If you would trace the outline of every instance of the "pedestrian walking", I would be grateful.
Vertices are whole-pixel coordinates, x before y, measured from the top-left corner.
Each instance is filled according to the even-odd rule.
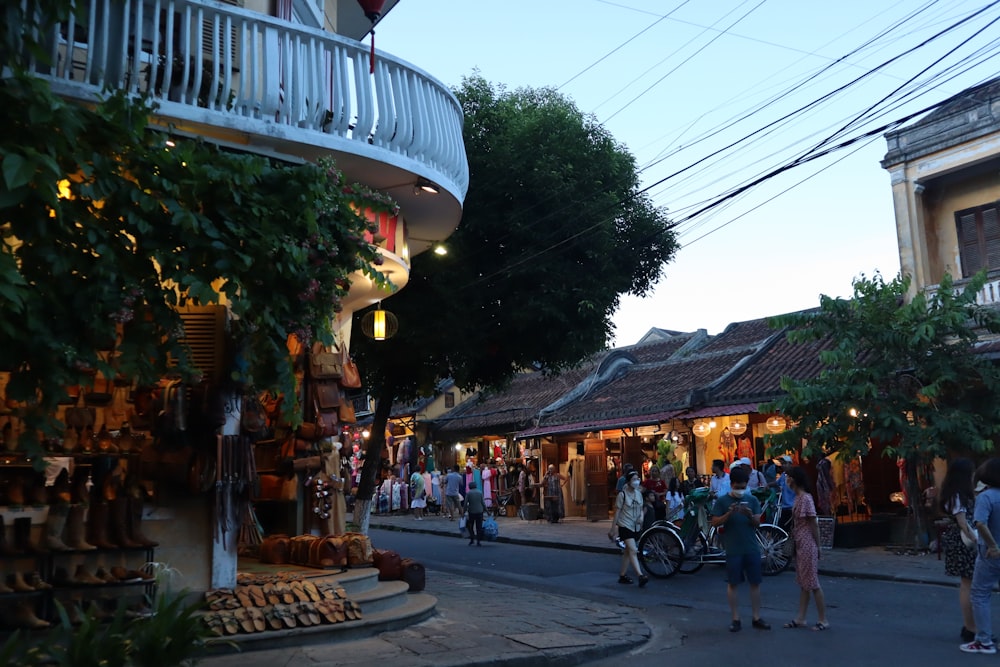
[[[810,597],[814,600],[817,612],[817,621],[811,628],[817,631],[824,631],[830,627],[826,615],[825,597],[818,578],[818,562],[821,556],[818,522],[814,500],[808,487],[808,479],[804,469],[795,466],[787,474],[787,483],[796,495],[792,510],[793,522],[792,537],[795,549],[796,579],[800,589],[798,614],[793,620],[785,624],[784,628],[801,628],[807,625],[806,618]]]
[[[972,653],[996,654],[996,647],[992,637],[991,598],[993,588],[1000,580],[1000,549],[995,538],[1000,534],[1000,458],[993,457],[980,465],[976,472],[976,479],[986,486],[976,499],[974,513],[974,526],[978,534],[977,552],[970,592],[970,597],[976,631],[974,640],[959,647],[963,652]]]
[[[963,623],[961,630],[962,642],[969,643],[975,639],[976,627],[970,596],[972,580],[977,553],[977,537],[972,526],[975,503],[974,482],[975,467],[971,460],[963,457],[951,461],[942,484],[939,495],[940,506],[949,523],[940,538],[945,560],[945,574],[960,577],[959,600]]]
[[[615,514],[608,535],[610,539],[614,539],[616,535],[625,546],[622,554],[618,584],[631,584],[635,581],[627,575],[630,566],[637,576],[640,588],[648,584],[648,578],[643,574],[638,561],[636,541],[641,533],[644,515],[644,502],[639,473],[632,469],[627,475],[623,490],[617,493]]]
[[[463,480],[459,472],[459,468],[456,464],[445,477],[445,490],[446,510],[449,516],[449,520],[453,520],[457,514],[460,518],[463,514],[460,491]]]
[[[466,526],[469,534],[469,545],[475,543],[480,546],[482,545],[483,530],[483,519],[485,511],[485,502],[483,494],[477,487],[476,482],[469,482],[465,500],[465,506],[468,518]]]
[[[413,514],[415,520],[423,520],[424,511],[427,505],[426,496],[426,484],[422,474],[419,470],[415,470],[410,478],[411,507]]]
[[[742,628],[738,600],[738,587],[745,579],[749,585],[752,610],[752,628],[769,631],[771,626],[760,617],[761,602],[760,587],[762,580],[761,555],[756,536],[756,529],[760,524],[762,511],[759,501],[746,491],[750,471],[745,466],[738,466],[729,473],[729,491],[717,499],[713,507],[711,523],[716,528],[724,527],[723,542],[726,554],[727,580],[727,596],[732,616],[729,632],[739,632]]]

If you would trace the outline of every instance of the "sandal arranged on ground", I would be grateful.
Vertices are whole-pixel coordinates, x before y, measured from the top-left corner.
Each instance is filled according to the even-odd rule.
[[[252,607],[253,603],[248,592],[245,589],[241,588],[236,590],[235,594],[237,599],[239,600],[240,606],[245,607]]]
[[[287,605],[275,605],[273,608],[273,612],[284,624],[286,628],[292,628],[296,627],[297,623],[295,615],[291,611]]]
[[[276,591],[274,583],[270,582],[264,585],[261,590],[268,604],[272,606],[281,602],[281,598]]]
[[[295,602],[295,597],[288,583],[282,582],[275,585],[275,590],[281,597],[282,602],[286,604],[291,604]]]
[[[312,602],[317,602],[322,599],[320,594],[316,586],[312,582],[306,581],[302,581],[302,588],[304,592],[305,592]]]
[[[799,622],[795,620],[791,620],[793,621],[788,622],[783,625],[783,628],[790,629],[798,629],[807,627],[807,622]]]
[[[261,610],[271,630],[279,630],[284,627],[284,623],[280,615],[276,611],[276,607],[272,605],[265,607]]]
[[[252,622],[255,632],[264,632],[267,628],[267,622],[261,609],[255,607],[247,610],[247,613]]]
[[[203,615],[203,621],[212,633],[216,636],[223,636],[225,632],[224,622],[219,613],[214,612],[210,612]]]
[[[234,616],[234,612],[226,610],[218,612],[218,615],[223,625],[226,635],[234,635],[239,633],[240,629],[240,625]]]
[[[824,631],[830,628],[829,624],[824,623],[820,622],[816,622],[811,628],[815,631]]]
[[[251,585],[247,587],[247,591],[253,603],[257,607],[262,607],[266,605],[266,599],[261,587],[257,585]]]
[[[253,620],[250,616],[247,608],[240,608],[233,611],[233,616],[239,624],[244,632],[251,633],[256,631],[255,625]]]

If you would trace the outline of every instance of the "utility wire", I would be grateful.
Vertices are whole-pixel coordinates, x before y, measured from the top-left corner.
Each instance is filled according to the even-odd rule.
[[[645,28],[617,46],[613,49],[556,88],[560,90],[573,81],[584,74],[603,61],[661,22],[665,20],[692,0],[683,0],[683,2],[672,10],[667,14],[662,16]]]

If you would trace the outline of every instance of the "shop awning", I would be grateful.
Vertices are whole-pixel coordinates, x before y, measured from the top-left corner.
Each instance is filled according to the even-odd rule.
[[[678,415],[680,411],[674,410],[668,412],[646,415],[621,417],[599,420],[580,421],[563,424],[534,427],[517,433],[515,437],[520,438],[536,437],[577,432],[596,431],[617,428],[635,427],[658,423],[669,420]]]
[[[761,403],[746,403],[739,404],[705,407],[677,414],[676,417],[686,419],[710,417],[718,417],[745,414],[754,413],[758,412],[758,407]]]

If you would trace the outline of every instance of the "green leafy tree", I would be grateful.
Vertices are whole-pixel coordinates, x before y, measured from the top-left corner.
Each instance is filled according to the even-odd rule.
[[[884,445],[883,455],[907,461],[911,486],[906,490],[915,508],[921,505],[916,484],[916,465],[958,453],[980,455],[992,452],[1000,426],[1000,369],[987,357],[975,352],[982,335],[1000,333],[1000,311],[977,304],[976,295],[985,283],[985,274],[978,275],[958,289],[947,274],[934,294],[919,293],[906,302],[909,279],[898,277],[887,284],[878,274],[855,280],[853,299],[821,298],[820,309],[774,318],[773,325],[788,327],[791,342],[828,341],[820,355],[824,370],[816,377],[806,380],[782,379],[783,397],[762,409],[781,412],[794,426],[771,438],[771,454],[801,450],[812,459],[836,453],[845,460],[869,454],[873,441]]]
[[[182,325],[176,305],[228,303],[234,317],[233,335],[241,360],[230,379],[294,396],[294,381],[286,347],[287,335],[330,342],[332,317],[350,287],[349,276],[359,270],[384,281],[373,267],[380,259],[364,235],[373,229],[361,213],[364,209],[393,210],[392,201],[361,186],[348,184],[332,163],[289,165],[252,155],[232,153],[200,141],[183,141],[149,129],[151,109],[146,102],[113,93],[91,108],[54,96],[46,79],[25,75],[14,56],[10,75],[0,79],[0,120],[6,129],[0,140],[0,369],[11,373],[5,397],[20,403],[25,425],[22,446],[37,452],[36,432],[59,433],[53,415],[68,386],[92,384],[95,370],[110,378],[117,373],[149,384],[171,371],[193,377],[187,347],[177,338]],[[47,34],[39,15],[29,12],[30,20],[19,21],[26,34]],[[0,31],[0,45],[7,54],[19,54],[17,36]],[[43,8],[63,17],[70,3],[48,0]],[[36,41],[24,37],[25,52],[40,57]],[[291,423],[298,421],[296,401],[285,401]],[[5,9],[8,15],[23,6],[15,2]]]
[[[571,101],[550,89],[521,89],[510,92],[475,76],[466,79],[456,92],[464,112],[464,137],[470,166],[471,182],[460,226],[448,240],[448,254],[443,258],[428,252],[414,258],[409,285],[385,304],[399,319],[399,334],[386,342],[373,342],[356,333],[352,346],[377,403],[359,491],[356,517],[366,527],[368,505],[375,488],[384,430],[393,402],[429,393],[439,378],[452,377],[461,389],[503,388],[519,370],[534,367],[553,373],[572,367],[604,346],[613,329],[611,318],[622,294],[645,295],[660,278],[663,265],[676,253],[677,243],[666,216],[641,193],[634,158],[593,119],[582,114]]]

